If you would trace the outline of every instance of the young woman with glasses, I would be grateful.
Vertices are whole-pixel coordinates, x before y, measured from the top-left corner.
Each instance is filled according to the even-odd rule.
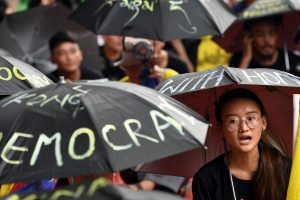
[[[246,89],[239,88],[231,90],[223,95],[216,104],[216,117],[220,133],[224,140],[226,153],[218,157],[204,166],[194,175],[193,182],[193,198],[196,200],[253,200],[284,200],[286,195],[291,166],[291,162],[286,156],[283,146],[268,130],[268,125],[267,116],[262,102],[256,94]],[[229,144],[230,150],[227,150],[226,144]]]

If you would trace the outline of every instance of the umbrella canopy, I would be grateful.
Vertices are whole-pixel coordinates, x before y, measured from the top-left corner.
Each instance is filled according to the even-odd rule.
[[[70,19],[75,21],[97,34],[122,35],[166,41],[179,38],[196,38],[203,35],[213,35],[222,34],[227,28],[236,18],[228,9],[222,0],[204,1],[187,0],[183,1],[161,0],[140,1],[128,0],[90,0],[83,3],[71,14]]]
[[[246,9],[238,15],[238,20],[228,28],[222,37],[217,36],[213,39],[224,48],[229,51],[233,52],[237,51],[242,50],[242,44],[244,34],[240,34],[244,32],[243,27],[243,21],[248,20],[265,17],[282,15],[283,19],[280,32],[278,45],[282,47],[286,44],[289,50],[293,50],[298,49],[293,39],[293,34],[297,27],[300,23],[300,1],[294,0],[256,0]]]
[[[22,193],[12,194],[7,196],[0,199],[5,200],[26,199],[30,198],[32,200],[56,199],[63,200],[73,200],[77,199],[94,200],[148,200],[184,200],[177,195],[170,194],[165,192],[157,191],[143,191],[145,190],[134,191],[129,188],[125,186],[121,186],[111,185],[110,182],[103,178],[97,178],[99,179],[85,181],[79,184],[74,185],[70,186],[62,187],[46,192]]]
[[[247,20],[248,19],[252,19],[260,17],[264,17],[277,14],[280,14],[292,11],[297,9],[300,8],[300,3],[299,1],[291,0],[257,0],[238,15],[239,19],[243,19]]]
[[[256,93],[260,98],[264,104],[268,118],[268,128],[285,143],[290,157],[293,151],[293,94],[300,92],[300,78],[286,72],[270,69],[244,69],[219,66],[210,70],[194,73],[184,74],[169,78],[156,87],[162,93],[173,97],[199,113],[207,119],[212,126],[209,129],[206,142],[207,150],[202,149],[194,150],[189,158],[185,158],[184,166],[180,166],[178,159],[183,157],[176,157],[166,159],[158,162],[145,165],[143,171],[150,171],[159,173],[171,173],[167,166],[172,166],[172,174],[191,176],[205,163],[213,159],[218,155],[224,152],[224,146],[219,133],[216,128],[215,112],[215,108],[214,104],[224,92],[234,88],[246,88]]]
[[[65,30],[71,32],[79,43],[84,53],[83,66],[87,66],[94,67],[98,66],[101,61],[99,57],[99,51],[97,47],[97,40],[93,33],[81,27],[75,23],[65,19],[72,12],[67,8],[59,3],[53,6],[39,6],[26,11],[8,15],[4,18],[0,25],[0,47],[6,50],[15,57],[31,64],[37,67],[41,71],[47,74],[55,70],[56,66],[49,61],[50,53],[48,44],[50,37],[59,31]]]
[[[49,78],[42,73],[31,66],[13,57],[4,56],[0,58],[0,96],[5,96],[14,94],[20,91],[23,91],[28,89],[35,88],[43,87],[52,83],[53,83]]]
[[[8,15],[3,19],[0,25],[0,35],[1,33],[0,46],[7,50],[13,55],[18,58],[22,60],[31,62],[35,59],[41,59],[45,60],[49,58],[48,42],[48,38],[63,27],[58,23],[58,24],[55,23],[62,21],[68,14],[68,9],[63,6],[39,6],[41,7],[34,8],[27,11]]]
[[[4,99],[0,102],[0,129],[1,137],[0,150],[1,154],[0,173],[0,183],[36,180],[53,177],[63,177],[99,173],[117,171],[199,147],[205,142],[208,125],[202,117],[181,103],[152,89],[133,84],[118,82],[99,82],[95,84],[91,82],[82,82],[78,83],[63,83],[53,84],[43,88],[22,92]]]

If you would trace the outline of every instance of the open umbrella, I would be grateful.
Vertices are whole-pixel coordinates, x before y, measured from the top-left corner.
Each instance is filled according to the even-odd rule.
[[[7,51],[15,57],[33,65],[41,71],[47,74],[55,70],[55,65],[49,61],[50,53],[48,44],[50,37],[59,31],[65,30],[71,32],[79,43],[84,53],[83,66],[94,67],[98,66],[101,61],[99,57],[99,51],[97,47],[97,43],[96,36],[89,31],[81,27],[74,22],[65,19],[72,12],[67,8],[59,3],[53,6],[39,6],[26,11],[7,15],[0,24],[0,47]]]
[[[139,85],[119,82],[99,82],[95,83],[89,82],[51,84],[46,87],[18,93],[2,100],[0,104],[0,134],[1,138],[0,149],[1,160],[0,167],[0,183],[36,180],[44,178],[72,176],[117,171],[129,168],[139,164],[151,161],[199,147],[205,142],[208,125],[198,114],[179,102],[154,90]]]
[[[5,200],[27,199],[36,200],[52,199],[67,200],[83,199],[88,200],[142,200],[184,200],[179,196],[159,191],[143,191],[145,190],[134,191],[127,187],[123,186],[111,185],[110,182],[103,178],[97,178],[99,179],[90,180],[82,182],[82,183],[70,186],[61,187],[51,191],[45,192],[23,193],[11,194],[7,196],[0,199]]]
[[[71,14],[70,19],[75,21],[97,34],[104,34],[130,36],[166,41],[179,38],[196,38],[202,35],[214,35],[223,33],[227,28],[237,18],[230,13],[222,0],[208,0],[210,1],[190,0],[181,1],[175,0],[152,0],[146,1],[124,0],[90,0],[83,3]]]
[[[219,134],[214,127],[216,127],[214,102],[218,100],[219,96],[228,90],[239,87],[246,88],[256,93],[264,103],[268,117],[268,128],[278,137],[282,139],[286,146],[290,157],[293,151],[293,93],[300,93],[300,78],[288,73],[272,69],[244,69],[219,66],[210,70],[196,73],[182,74],[168,79],[156,87],[163,94],[171,96],[188,106],[206,118],[212,126],[208,131],[206,143],[207,150],[201,149],[193,150],[188,158],[182,156],[169,158],[146,165],[140,170],[176,175],[193,176],[196,171],[205,163],[213,159],[218,155],[224,152],[223,143]],[[182,159],[184,159],[184,165],[180,164]],[[172,166],[170,171],[167,166]]]
[[[279,46],[284,47],[285,44],[289,50],[293,50],[298,49],[293,39],[293,34],[297,27],[300,23],[300,1],[294,0],[256,0],[246,9],[238,15],[238,20],[228,28],[222,36],[217,36],[213,39],[224,48],[229,51],[233,52],[237,51],[242,50],[243,36],[243,21],[248,20],[258,18],[278,15],[282,15],[283,17],[281,29],[279,37]]]
[[[45,86],[53,83],[49,78],[42,73],[31,66],[15,58],[7,56],[2,56],[0,59],[0,96],[5,96],[14,94],[18,92],[33,88],[37,88]]]
[[[0,25],[0,32],[1,36],[0,41],[0,46],[10,52],[15,57],[30,63],[36,63],[45,61],[50,59],[49,58],[48,41],[49,37],[55,33],[63,27],[58,24],[54,24],[61,21],[66,17],[68,9],[62,6],[57,7],[47,6],[40,6],[40,7],[31,9],[28,11],[7,15],[2,21]]]

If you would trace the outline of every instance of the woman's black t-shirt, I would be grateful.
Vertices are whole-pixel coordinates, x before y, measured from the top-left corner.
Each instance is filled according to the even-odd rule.
[[[230,200],[234,199],[231,185],[230,176],[228,169],[224,161],[224,154],[202,167],[194,176],[193,183],[193,196],[194,200]],[[237,178],[233,177],[233,181],[235,189],[236,198],[246,200],[253,200],[253,195],[252,193],[253,189],[253,181],[249,180],[241,180]]]
[[[225,164],[224,158],[224,154],[223,154],[199,169],[199,171],[194,175],[192,187],[193,191],[193,200],[232,200],[234,199],[233,195],[233,191],[231,185],[229,170]],[[253,180],[242,180],[237,178],[233,176],[233,182],[235,190],[236,199],[239,200],[241,199],[246,200],[254,200],[253,187]],[[289,176],[291,168],[291,161],[287,159],[288,168],[286,172],[287,178],[286,182],[288,183]]]

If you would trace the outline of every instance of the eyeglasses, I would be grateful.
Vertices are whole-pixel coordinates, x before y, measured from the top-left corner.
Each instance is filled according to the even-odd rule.
[[[249,115],[251,116],[246,116],[248,117],[244,120],[239,119],[241,118],[235,117],[230,117],[223,121],[227,130],[233,132],[238,130],[241,124],[241,123],[245,122],[248,127],[248,128],[253,129],[258,127],[261,116],[259,115]]]

